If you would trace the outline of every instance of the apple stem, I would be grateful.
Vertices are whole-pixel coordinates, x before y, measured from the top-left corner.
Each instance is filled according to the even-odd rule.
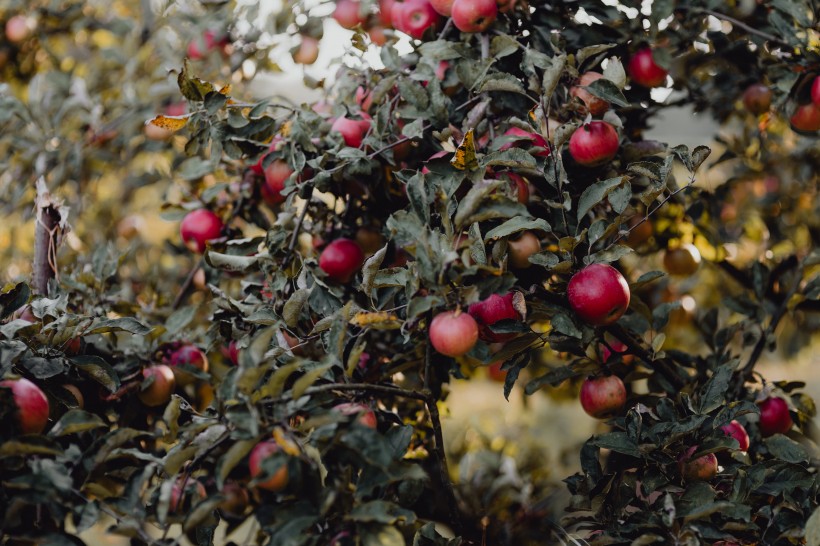
[[[66,220],[63,214],[63,209],[59,203],[52,199],[42,177],[36,183],[37,193],[36,206],[37,212],[36,216],[33,270],[33,287],[35,292],[40,295],[47,296],[49,280],[56,278],[58,273],[57,256],[57,249],[66,229],[65,224]]]

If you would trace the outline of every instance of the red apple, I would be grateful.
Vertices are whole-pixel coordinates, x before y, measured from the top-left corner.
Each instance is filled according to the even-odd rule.
[[[243,517],[251,500],[247,489],[242,485],[234,481],[224,483],[221,493],[225,498],[219,505],[220,514],[226,517],[234,519],[239,519]]]
[[[771,89],[767,86],[761,83],[753,83],[747,87],[743,94],[742,100],[745,107],[751,114],[759,115],[769,111],[771,105],[772,95]]]
[[[393,8],[392,13],[393,23],[396,28],[401,31],[416,39],[421,39],[428,28],[437,28],[440,24],[442,20],[441,16],[433,7],[429,0],[405,0],[404,2],[396,3]]]
[[[701,255],[697,248],[691,244],[685,244],[680,246],[666,251],[663,258],[663,265],[667,272],[672,275],[683,276],[689,276],[695,273],[699,268],[701,261]]]
[[[35,19],[19,14],[11,17],[7,20],[5,27],[5,32],[7,40],[12,43],[19,43],[24,41],[31,37],[37,25],[37,23]]]
[[[183,495],[183,486],[184,478],[180,476],[174,484],[172,488],[168,511],[172,514],[176,512],[180,508],[186,505],[190,507],[207,497],[207,493],[202,483],[195,479],[189,478],[185,484],[185,491]]]
[[[469,33],[482,32],[491,26],[496,20],[498,11],[498,7],[495,0],[454,0],[452,4],[452,9],[451,14],[453,23],[460,31]]]
[[[221,351],[226,361],[234,365],[238,364],[239,355],[239,351],[237,343],[235,340],[231,340],[227,347],[222,346]]]
[[[270,207],[281,203],[286,200],[286,196],[281,193],[285,186],[287,179],[291,176],[294,171],[289,166],[286,161],[280,159],[276,159],[269,164],[264,170],[265,183],[262,187],[261,192],[263,199]]]
[[[607,345],[601,344],[601,355],[603,363],[607,363],[611,359],[619,357],[624,364],[630,364],[634,359],[634,355],[624,353],[629,349],[624,343],[619,340],[615,339],[609,342],[609,346],[616,352],[612,353]]]
[[[386,45],[388,37],[385,33],[385,27],[381,25],[375,24],[369,27],[367,31],[371,42],[379,46]]]
[[[513,147],[529,147],[531,155],[542,157],[548,157],[550,153],[549,145],[546,139],[538,133],[526,131],[517,127],[511,127],[505,131],[504,136],[522,137],[521,139],[513,142],[504,143],[498,150],[506,150]]]
[[[814,103],[809,103],[798,107],[790,119],[790,123],[792,128],[798,131],[807,132],[814,132],[820,130],[820,106]]]
[[[505,361],[498,361],[491,364],[487,367],[487,374],[489,379],[496,382],[503,383],[506,381],[507,371],[501,369]]]
[[[357,243],[347,238],[339,238],[328,244],[322,252],[319,259],[319,267],[327,274],[328,278],[336,282],[347,283],[360,269],[364,262],[364,254]]]
[[[334,407],[334,410],[347,416],[357,416],[356,421],[359,424],[368,428],[375,429],[377,428],[377,417],[374,411],[363,403],[341,403]]]
[[[157,365],[143,369],[143,376],[145,380],[153,377],[153,382],[147,387],[142,389],[138,395],[139,399],[146,405],[152,407],[163,405],[169,402],[176,385],[175,377],[173,371],[169,366],[163,365]]]
[[[172,353],[170,357],[170,361],[177,383],[184,386],[194,382],[195,377],[183,369],[180,368],[183,366],[191,366],[198,369],[203,372],[207,372],[209,368],[208,359],[204,352],[194,345],[187,343]]]
[[[15,380],[6,380],[0,381],[0,387],[10,388],[17,408],[16,415],[17,422],[23,434],[39,434],[44,430],[47,424],[49,415],[49,401],[40,388],[28,379],[22,378]]]
[[[448,311],[437,314],[433,319],[429,327],[429,337],[434,349],[444,355],[452,357],[462,356],[470,351],[475,345],[478,339],[479,333],[478,325],[475,320],[470,314],[457,311]]]
[[[609,162],[616,156],[619,146],[619,138],[616,130],[612,125],[604,121],[595,120],[590,122],[575,130],[569,141],[569,153],[578,164],[585,166],[597,166]]]
[[[717,458],[714,453],[709,453],[693,459],[691,458],[692,454],[696,451],[698,446],[692,446],[683,453],[679,459],[679,469],[684,478],[691,481],[706,481],[710,480],[716,476],[718,472],[718,463]]]
[[[750,444],[750,439],[748,434],[742,424],[735,420],[732,420],[729,424],[721,426],[721,430],[728,436],[731,436],[738,441],[740,451],[748,451]]]
[[[297,49],[292,53],[292,57],[295,63],[309,65],[315,63],[319,54],[319,40],[311,36],[303,35]]]
[[[361,12],[361,5],[359,1],[355,0],[337,0],[335,9],[333,13],[333,17],[341,27],[352,30],[359,25],[365,24],[367,20],[367,16]]]
[[[195,61],[203,59],[212,50],[224,47],[228,42],[227,37],[223,36],[220,38],[214,30],[207,30],[203,32],[201,39],[195,39],[190,41],[187,47],[187,54],[188,58]]]
[[[331,132],[336,132],[341,134],[346,145],[350,147],[357,148],[361,146],[364,137],[370,128],[371,121],[367,119],[361,120],[355,120],[344,117],[338,117],[331,126]]]
[[[479,337],[483,340],[489,342],[500,342],[507,341],[517,336],[513,333],[496,333],[492,331],[490,327],[494,324],[502,320],[510,319],[519,321],[524,319],[513,304],[514,293],[510,292],[502,296],[497,294],[490,295],[487,299],[471,304],[468,309],[468,313],[473,317],[479,326]]]
[[[431,0],[431,4],[435,10],[437,12],[441,15],[446,17],[450,17],[452,12],[452,7],[455,0]]]
[[[568,283],[567,292],[569,303],[574,312],[584,321],[593,326],[600,326],[612,324],[620,318],[628,308],[630,300],[630,289],[623,275],[615,268],[607,264],[594,263],[586,267],[574,275]]]
[[[526,269],[533,264],[529,261],[529,257],[541,251],[541,243],[539,238],[531,231],[524,231],[517,239],[508,239],[508,248],[509,262],[512,267],[519,269]]]
[[[393,21],[393,9],[396,4],[396,0],[379,0],[379,16],[382,23],[385,27],[390,28],[394,27],[396,25]]]
[[[787,403],[781,398],[775,397],[769,397],[758,404],[760,411],[760,419],[759,426],[762,437],[767,437],[779,433],[784,434],[792,428],[793,423]]]
[[[250,474],[252,478],[257,478],[263,475],[263,462],[280,451],[282,449],[275,440],[269,440],[258,443],[252,450],[249,457],[249,464]],[[288,485],[289,477],[287,465],[283,465],[277,469],[275,473],[267,480],[261,483],[257,484],[257,487],[263,489],[274,492],[278,492],[284,489]]]
[[[820,107],[820,76],[816,76],[813,81],[811,88],[811,95],[812,101],[816,106]]]
[[[496,178],[506,178],[510,181],[515,193],[516,199],[519,203],[526,205],[529,203],[530,194],[529,189],[529,185],[526,178],[516,173],[506,171],[499,174]]]
[[[649,88],[658,87],[665,83],[668,71],[656,64],[652,55],[652,51],[648,46],[636,52],[629,61],[627,69],[631,80],[638,85]]]
[[[573,86],[570,90],[570,94],[574,97],[576,97],[586,104],[588,111],[594,116],[599,116],[606,112],[610,106],[608,102],[594,95],[587,90],[583,88],[604,77],[601,73],[590,71],[580,76],[577,86]]]
[[[619,377],[613,375],[587,378],[582,385],[580,393],[580,402],[585,412],[592,417],[602,419],[610,417],[618,413],[625,406],[627,395],[625,385]]]
[[[180,225],[180,230],[181,236],[187,247],[193,252],[203,253],[205,251],[207,242],[218,238],[222,235],[222,231],[224,227],[222,220],[214,213],[207,209],[198,209],[187,214],[183,219]]]

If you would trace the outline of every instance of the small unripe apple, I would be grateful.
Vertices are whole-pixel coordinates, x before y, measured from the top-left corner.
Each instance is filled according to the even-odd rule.
[[[570,90],[570,94],[585,103],[590,114],[594,116],[599,116],[606,112],[610,106],[608,102],[594,95],[584,88],[588,86],[599,79],[603,78],[603,74],[593,71],[589,71],[580,76],[577,86],[573,86]]]
[[[753,83],[747,87],[743,94],[742,100],[745,107],[751,114],[759,115],[769,111],[771,105],[772,95],[771,89],[767,86],[761,83]]]
[[[346,416],[356,416],[356,422],[363,426],[373,429],[376,429],[378,424],[377,417],[374,411],[364,404],[351,402],[335,405],[334,410]]]
[[[738,442],[740,451],[748,451],[750,444],[750,439],[748,434],[742,424],[735,420],[732,420],[731,422],[721,427],[721,429],[726,435],[734,438]]]
[[[602,419],[610,417],[618,413],[625,406],[627,395],[625,385],[617,375],[587,378],[582,385],[580,393],[580,402],[585,412],[592,417]]]
[[[221,219],[213,212],[207,209],[198,209],[187,214],[183,219],[180,225],[180,230],[181,236],[187,247],[193,252],[202,253],[205,251],[207,242],[221,237],[224,225]]]
[[[630,289],[623,275],[615,268],[607,264],[595,263],[586,267],[574,275],[568,283],[567,292],[570,306],[579,318],[593,326],[600,326],[612,324],[620,318],[627,310],[630,300]]]
[[[491,26],[496,20],[498,11],[498,7],[495,0],[454,0],[451,9],[451,14],[453,23],[460,31],[469,33],[482,32]]]
[[[394,6],[392,12],[393,24],[399,30],[407,34],[414,39],[421,39],[426,31],[430,28],[436,29],[442,21],[442,17],[433,7],[429,0],[406,0],[403,2],[397,2]]]
[[[5,27],[5,32],[7,40],[12,43],[20,43],[30,38],[37,26],[37,21],[33,18],[18,14],[11,17],[7,20]]]
[[[441,15],[446,17],[450,17],[452,12],[452,7],[455,0],[431,0],[431,4],[435,10],[437,12]]]
[[[303,35],[297,49],[292,53],[292,57],[295,63],[309,65],[315,63],[319,54],[319,40],[311,36]]]
[[[479,326],[479,336],[482,340],[490,342],[500,342],[507,341],[516,337],[516,333],[496,333],[492,331],[490,327],[499,321],[508,319],[520,321],[523,317],[516,308],[513,301],[516,293],[510,292],[502,296],[497,294],[493,294],[484,300],[471,304],[468,309],[468,313],[473,317]]]
[[[172,353],[170,357],[170,364],[173,370],[177,383],[184,386],[193,383],[196,378],[180,367],[184,366],[191,366],[203,372],[207,372],[209,368],[208,359],[204,352],[194,345],[187,343]]]
[[[163,405],[169,402],[176,385],[175,377],[172,369],[166,365],[158,365],[142,369],[144,379],[153,378],[153,382],[148,387],[141,390],[138,395],[139,399],[146,405],[152,407]]]
[[[269,164],[264,170],[265,183],[262,187],[261,192],[263,199],[270,207],[281,203],[286,200],[286,196],[281,193],[285,186],[287,179],[291,176],[294,171],[289,166],[286,161],[280,159],[276,159]]]
[[[457,311],[448,311],[437,314],[433,319],[429,327],[429,337],[433,347],[436,351],[446,356],[455,357],[461,356],[469,352],[475,345],[478,339],[479,333],[478,325],[475,320],[470,314]]]
[[[790,123],[792,128],[798,131],[805,132],[814,132],[820,130],[820,106],[812,102],[798,107],[790,119]]]
[[[333,13],[333,17],[341,27],[351,30],[366,23],[367,19],[366,15],[361,12],[361,5],[359,1],[355,0],[337,0],[335,9]]]
[[[251,478],[257,478],[263,475],[263,462],[283,449],[278,444],[275,440],[268,440],[258,443],[252,450],[249,457],[249,467]],[[257,487],[263,489],[274,492],[282,491],[287,486],[289,479],[289,475],[287,465],[283,465],[277,469],[275,473],[267,480],[261,483],[257,484]]]
[[[713,453],[703,455],[694,459],[691,458],[692,454],[697,450],[697,446],[691,446],[679,459],[679,469],[684,478],[691,481],[709,481],[717,475],[718,471],[718,463],[716,455]]]
[[[336,132],[341,134],[346,145],[350,147],[356,148],[360,147],[365,135],[370,128],[371,123],[369,119],[359,120],[355,120],[344,117],[338,117],[331,126],[331,132]]]
[[[509,262],[513,268],[524,269],[532,265],[528,258],[541,251],[541,243],[539,238],[531,231],[525,231],[516,239],[508,239],[508,248]]]
[[[820,107],[820,76],[816,76],[813,81],[811,88],[811,97],[812,101],[816,106]]]
[[[221,493],[225,498],[219,505],[219,510],[223,517],[238,519],[243,517],[251,500],[247,489],[242,485],[233,481],[224,484]]]
[[[619,147],[619,138],[616,130],[612,125],[604,121],[596,120],[586,124],[575,130],[569,141],[569,153],[578,164],[585,166],[597,166],[611,161],[617,154]]]
[[[502,151],[513,147],[530,148],[530,153],[535,156],[542,157],[548,157],[550,154],[550,149],[547,141],[540,133],[526,131],[517,127],[511,127],[504,132],[504,136],[521,137],[521,140],[506,143],[498,149]]]
[[[345,283],[349,282],[354,275],[361,269],[365,259],[364,254],[357,243],[347,238],[339,238],[328,244],[322,252],[319,259],[319,267],[327,274],[328,278],[336,282]]]
[[[663,85],[666,81],[668,71],[656,64],[653,58],[651,49],[647,47],[638,51],[633,55],[628,64],[627,69],[630,78],[634,83],[647,88],[653,88]]]
[[[663,267],[670,275],[687,276],[694,274],[699,268],[701,261],[701,256],[696,246],[689,244],[685,244],[680,246],[666,251],[663,258]]]
[[[762,436],[767,437],[778,433],[784,434],[792,428],[793,422],[787,403],[782,398],[776,397],[769,397],[758,404],[760,412],[759,428]]]
[[[47,424],[49,415],[49,401],[43,392],[36,384],[25,378],[14,380],[6,380],[0,381],[0,387],[5,387],[11,390],[15,404],[17,408],[16,415],[17,422],[23,434],[39,434],[44,430]]]
[[[184,478],[180,476],[174,484],[171,491],[171,496],[169,500],[169,506],[168,510],[170,514],[176,513],[178,509],[185,507],[191,507],[208,496],[203,484],[196,479],[190,478],[185,483],[185,488],[183,494],[183,484]]]

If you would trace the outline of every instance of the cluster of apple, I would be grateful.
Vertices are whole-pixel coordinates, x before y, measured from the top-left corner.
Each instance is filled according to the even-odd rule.
[[[807,81],[809,100],[803,104],[799,104],[789,118],[791,127],[799,132],[810,133],[820,131],[820,76],[815,76]],[[756,82],[748,86],[742,94],[742,102],[747,111],[755,115],[767,114],[771,108],[773,93],[770,87],[760,82]]]

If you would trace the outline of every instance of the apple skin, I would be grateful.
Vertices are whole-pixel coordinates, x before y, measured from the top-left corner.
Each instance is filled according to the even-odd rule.
[[[820,107],[820,76],[816,76],[813,81],[811,88],[811,98],[814,105]]]
[[[249,457],[249,464],[250,474],[252,478],[257,478],[263,474],[263,461],[282,450],[278,443],[274,440],[269,440],[258,443],[252,450]],[[261,483],[257,484],[257,488],[264,489],[273,492],[278,492],[283,490],[287,486],[289,479],[289,475],[287,466],[283,465],[267,480]]]
[[[820,130],[820,106],[814,103],[809,103],[798,107],[790,119],[790,125],[795,130],[803,132],[814,132]]]
[[[363,264],[365,259],[364,254],[359,246],[355,241],[345,238],[339,238],[328,244],[322,252],[319,259],[319,266],[327,275],[332,280],[337,282],[346,283],[359,271]]]
[[[530,152],[533,155],[539,157],[548,157],[550,153],[549,145],[546,139],[538,133],[526,131],[517,127],[511,127],[505,131],[504,136],[509,136],[522,137],[527,140],[521,140],[506,143],[498,149],[502,151],[514,147],[531,147]]]
[[[335,405],[334,410],[347,416],[357,416],[356,421],[359,424],[367,428],[376,429],[378,424],[377,417],[374,411],[364,404],[351,402]]]
[[[601,356],[603,363],[606,363],[613,359],[620,357],[622,362],[625,364],[631,364],[634,360],[634,355],[625,353],[628,349],[627,345],[619,340],[615,339],[609,342],[609,346],[615,351],[614,355],[606,345],[601,344]]]
[[[567,294],[571,307],[578,317],[589,324],[595,326],[602,326],[614,323],[626,312],[630,301],[630,289],[623,275],[615,268],[607,264],[594,263],[586,267],[574,275],[568,283]]]
[[[171,395],[175,389],[176,382],[173,370],[169,366],[161,364],[143,369],[143,376],[145,380],[152,376],[154,380],[149,387],[139,392],[138,396],[142,403],[150,407],[154,407],[166,404],[171,399]]]
[[[7,40],[12,43],[20,43],[31,37],[36,26],[36,21],[24,15],[14,15],[7,20],[5,27],[5,32]]]
[[[510,172],[505,172],[500,175],[502,178],[506,178],[510,180],[515,190],[516,198],[518,202],[525,205],[529,203],[530,194],[527,180],[522,176],[516,173]]]
[[[619,147],[619,138],[617,132],[613,126],[607,122],[596,120],[577,128],[569,140],[569,153],[578,164],[589,167],[597,166],[611,161],[617,154]]]
[[[758,404],[760,411],[760,417],[759,426],[762,437],[768,437],[778,433],[784,434],[792,428],[793,423],[787,403],[781,398],[777,397],[769,397]]]
[[[193,383],[196,380],[194,376],[178,367],[185,365],[190,365],[204,372],[208,372],[209,366],[208,359],[204,352],[194,345],[187,343],[172,353],[170,357],[170,364],[173,370],[177,383],[183,386]]]
[[[6,380],[0,381],[0,387],[5,387],[11,389],[14,401],[17,407],[16,418],[22,434],[39,434],[44,430],[48,422],[49,412],[49,401],[43,392],[36,384],[25,378],[14,380]]]
[[[202,35],[202,42],[204,42],[205,50],[200,49],[200,45],[196,39],[192,40],[188,44],[186,53],[189,59],[196,61],[201,60],[212,50],[225,46],[228,42],[226,37],[219,38],[214,30],[205,30]]]
[[[490,327],[494,324],[502,320],[510,319],[515,320],[522,320],[521,314],[515,308],[513,304],[514,293],[510,292],[502,296],[497,294],[493,294],[487,298],[478,302],[471,304],[468,309],[468,313],[473,317],[479,326],[479,336],[482,340],[494,343],[508,341],[516,337],[516,333],[496,333],[492,331]]]
[[[207,209],[199,209],[190,212],[183,219],[180,225],[180,234],[187,247],[193,252],[200,253],[204,252],[208,241],[219,238],[221,236],[224,225],[221,219],[213,212]]]
[[[331,127],[331,132],[336,132],[341,134],[346,145],[350,147],[357,148],[361,146],[364,136],[370,128],[371,123],[369,119],[359,120],[355,120],[347,118],[343,116],[336,119]]]
[[[529,260],[530,256],[541,251],[541,243],[538,237],[532,231],[524,231],[518,239],[508,239],[508,247],[509,261],[512,267],[519,269],[524,269],[529,268],[532,264]]]
[[[395,4],[392,11],[392,16],[394,27],[415,39],[422,39],[425,32],[429,28],[438,28],[442,21],[442,17],[433,7],[429,0],[405,0],[407,1]]]
[[[337,0],[335,9],[332,15],[339,25],[346,29],[351,30],[366,23],[367,17],[361,14],[360,7],[360,2],[355,0]]]
[[[663,259],[663,264],[664,268],[669,274],[679,276],[689,276],[695,273],[699,268],[701,261],[701,255],[697,248],[691,244],[685,244],[673,249],[668,249],[665,253]]]
[[[600,79],[603,78],[603,74],[593,71],[589,71],[580,76],[577,86],[573,86],[570,90],[570,94],[585,103],[590,114],[594,116],[599,116],[603,114],[608,110],[610,106],[608,102],[594,95],[587,90],[583,88]]]
[[[772,95],[771,89],[767,86],[758,82],[750,85],[746,88],[743,94],[742,99],[745,108],[752,114],[759,115],[769,111],[771,105]]]
[[[221,493],[225,498],[219,505],[219,510],[222,515],[229,518],[236,519],[242,518],[251,500],[248,492],[246,488],[237,482],[231,481],[224,484]]]
[[[223,356],[227,362],[233,365],[238,365],[239,351],[236,340],[231,340],[227,347],[222,347],[221,351]]]
[[[172,514],[177,512],[178,509],[182,508],[186,501],[188,506],[192,506],[197,502],[207,497],[207,493],[204,486],[200,481],[190,478],[185,485],[185,492],[183,495],[183,484],[184,478],[180,477],[174,484],[172,488],[168,511]]]
[[[495,22],[498,12],[498,8],[496,0],[453,0],[451,14],[454,26],[462,32],[470,33],[483,32]]]
[[[446,17],[450,17],[452,12],[452,7],[455,0],[431,0],[431,4],[435,10],[437,12],[441,15]]]
[[[286,200],[286,196],[281,193],[285,186],[287,179],[291,176],[294,171],[289,166],[286,161],[280,159],[276,159],[269,164],[264,170],[265,183],[262,187],[261,192],[263,199],[270,207],[282,203]]]
[[[367,30],[370,41],[378,46],[384,46],[387,42],[388,38],[385,32],[386,27],[382,25],[371,25]]]
[[[653,58],[651,49],[647,47],[636,52],[630,60],[627,67],[627,71],[631,80],[638,85],[648,88],[658,87],[664,84],[668,75],[668,71],[656,64]]]
[[[750,439],[748,433],[741,423],[733,419],[729,424],[723,425],[720,429],[728,436],[730,436],[737,440],[741,451],[747,451],[750,446]]]
[[[691,459],[692,454],[696,451],[698,446],[691,446],[679,459],[679,469],[684,478],[690,481],[709,481],[717,475],[718,471],[718,463],[716,455],[713,453],[703,455],[695,459]]]
[[[580,392],[580,400],[582,407],[587,414],[596,419],[605,419],[618,413],[625,406],[627,395],[625,385],[619,377],[613,375],[587,378],[582,385]]]
[[[298,48],[292,55],[294,62],[298,64],[310,65],[316,62],[319,54],[319,40],[311,36],[303,35]]]
[[[452,311],[438,313],[429,324],[429,337],[434,349],[445,356],[458,357],[468,353],[475,345],[479,336],[479,327],[474,318],[468,313]]]
[[[379,0],[378,4],[379,8],[379,16],[382,23],[385,27],[389,28],[393,28],[395,24],[393,20],[393,9],[396,3],[396,0]]]

